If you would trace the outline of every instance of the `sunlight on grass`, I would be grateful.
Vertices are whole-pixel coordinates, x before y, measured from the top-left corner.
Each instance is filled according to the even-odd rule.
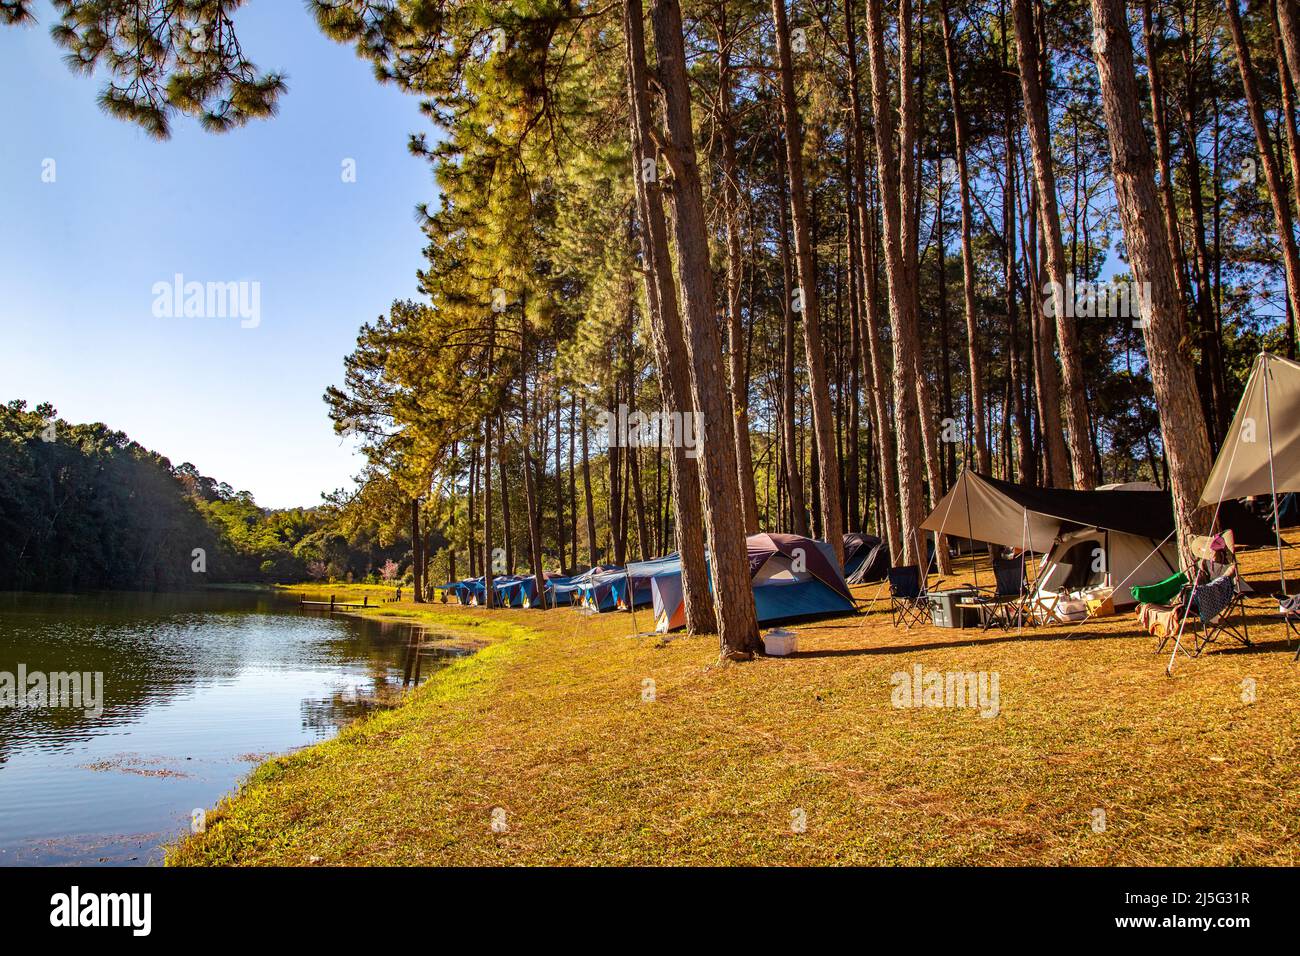
[[[1180,658],[1171,679],[1128,613],[1087,623],[1017,632],[891,628],[883,597],[869,614],[800,624],[797,656],[720,666],[714,638],[633,637],[628,614],[587,616],[571,610],[499,611],[402,603],[369,613],[411,616],[444,633],[473,637],[487,647],[432,677],[405,705],[356,723],[330,742],[263,764],[238,794],[209,815],[208,831],[170,848],[170,864],[1083,864],[1296,864],[1300,797],[1297,751],[1300,677],[1266,596],[1250,606],[1254,650],[1213,648],[1196,661]],[[891,705],[891,675],[925,668],[999,673],[1001,708],[992,720],[958,708],[897,709]],[[1262,550],[1242,557],[1249,579],[1264,596],[1276,581],[1275,554]],[[1244,700],[1245,679],[1255,681],[1255,702]],[[879,586],[857,589],[867,603]],[[969,561],[953,577],[971,580]]]

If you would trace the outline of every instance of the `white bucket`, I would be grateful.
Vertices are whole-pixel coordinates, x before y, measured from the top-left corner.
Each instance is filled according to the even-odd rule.
[[[797,636],[795,632],[778,628],[769,631],[762,636],[765,653],[771,656],[786,656],[797,652]]]

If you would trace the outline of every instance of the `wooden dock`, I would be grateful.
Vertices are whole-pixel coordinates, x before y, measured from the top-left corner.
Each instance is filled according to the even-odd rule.
[[[369,608],[368,596],[363,596],[363,602],[359,603],[353,602],[338,602],[332,594],[328,602],[320,601],[310,601],[300,598],[299,607],[305,609],[322,609],[331,612]]]

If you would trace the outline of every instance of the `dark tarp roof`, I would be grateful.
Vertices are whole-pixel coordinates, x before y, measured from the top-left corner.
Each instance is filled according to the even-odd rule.
[[[1158,541],[1173,532],[1175,526],[1172,499],[1168,492],[1131,490],[1103,491],[1026,487],[979,474],[981,480],[1026,510],[1079,525],[1145,536]]]

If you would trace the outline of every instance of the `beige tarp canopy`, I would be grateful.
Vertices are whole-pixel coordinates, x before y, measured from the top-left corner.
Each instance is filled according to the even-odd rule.
[[[928,531],[1042,553],[1049,551],[1062,530],[1075,527],[1096,528],[1152,539],[1152,546],[1170,536],[1174,528],[1172,502],[1168,493],[1157,490],[1126,490],[1104,491],[1023,487],[968,470],[964,470],[948,494],[941,499],[921,527]]]
[[[1300,364],[1262,352],[1256,361],[1235,416],[1201,496],[1201,505],[1214,506],[1222,500],[1300,490]]]
[[[1060,519],[1026,510],[1022,505],[1004,494],[985,478],[966,469],[946,496],[938,502],[932,513],[922,524],[923,529],[959,538],[964,538],[1043,553],[1050,549],[1061,527]]]

